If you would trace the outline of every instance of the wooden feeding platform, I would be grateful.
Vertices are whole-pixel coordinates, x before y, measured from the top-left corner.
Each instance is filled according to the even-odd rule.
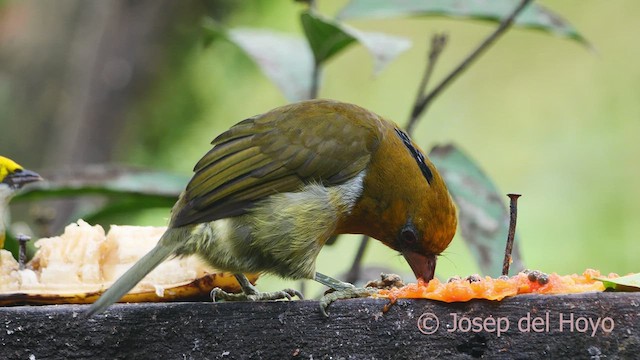
[[[6,359],[161,359],[242,359],[251,358],[304,359],[471,358],[580,358],[588,359],[637,358],[640,353],[640,293],[614,293],[605,292],[571,295],[521,295],[499,301],[476,300],[463,303],[445,303],[426,300],[400,300],[383,314],[387,299],[364,299],[342,300],[330,305],[328,319],[320,314],[317,301],[213,303],[160,303],[116,304],[103,313],[87,320],[81,316],[87,305],[20,306],[0,308],[0,328],[1,358]]]

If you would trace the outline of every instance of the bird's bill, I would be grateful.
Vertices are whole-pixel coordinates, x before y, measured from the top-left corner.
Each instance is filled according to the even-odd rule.
[[[404,257],[409,264],[415,275],[417,279],[421,279],[427,282],[434,278],[436,263],[436,255],[425,255],[414,252],[408,251],[401,252]]]
[[[37,173],[33,171],[25,169],[22,169],[7,175],[3,181],[3,182],[16,189],[20,188],[29,183],[43,180],[43,178]]]

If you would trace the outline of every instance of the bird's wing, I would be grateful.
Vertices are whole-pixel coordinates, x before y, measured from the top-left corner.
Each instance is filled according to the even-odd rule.
[[[382,120],[368,111],[353,105],[331,102],[321,102],[311,105],[306,103],[290,105],[240,122],[211,142],[214,146],[195,166],[194,175],[173,211],[171,226],[176,227],[245,214],[257,201],[275,193],[298,191],[305,184],[315,182],[328,186],[344,183],[365,169],[373,152],[380,143]]]

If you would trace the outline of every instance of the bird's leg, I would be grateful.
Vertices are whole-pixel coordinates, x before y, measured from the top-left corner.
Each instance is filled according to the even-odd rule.
[[[251,284],[244,274],[234,274],[242,289],[242,293],[228,293],[217,287],[212,290],[210,294],[212,301],[222,300],[229,301],[252,301],[275,300],[286,299],[291,300],[293,296],[297,296],[299,299],[303,299],[303,295],[299,291],[292,289],[284,289],[280,291],[270,292],[260,292],[256,287]]]
[[[337,300],[342,299],[365,297],[371,296],[377,292],[377,289],[358,288],[351,284],[333,278],[318,272],[316,272],[314,280],[335,290],[335,291],[323,296],[320,301],[320,311],[325,317],[329,317],[326,310],[331,303]]]

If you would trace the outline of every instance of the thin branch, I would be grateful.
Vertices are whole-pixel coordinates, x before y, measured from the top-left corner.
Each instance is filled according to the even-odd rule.
[[[313,70],[312,74],[310,91],[309,95],[309,99],[315,99],[318,97],[320,81],[320,76],[321,70],[317,60],[314,60]],[[310,11],[315,12],[317,8],[316,0],[306,0]]]
[[[498,28],[490,35],[470,54],[444,79],[426,96],[422,100],[414,109],[417,118],[418,117],[423,114],[426,109],[435,98],[454,80],[464,72],[468,66],[472,63],[493,44],[502,35],[510,28],[514,21],[514,20],[526,6],[530,4],[533,0],[522,0],[510,15],[503,19]]]
[[[430,49],[427,58],[426,66],[424,74],[418,89],[418,91],[411,114],[406,127],[407,133],[411,136],[421,112],[419,108],[419,104],[425,97],[425,93],[435,65],[447,42],[447,34],[437,34],[437,33],[432,36]]]
[[[418,93],[416,99],[416,105],[423,97],[432,73],[438,58],[446,44],[447,38],[446,34],[434,34],[431,41],[431,46],[428,55],[428,60],[423,77],[418,89]],[[352,265],[346,276],[346,281],[350,283],[354,283],[358,281],[360,277],[362,260],[370,239],[367,235],[363,235],[357,252],[352,263]],[[409,135],[411,135],[417,119],[419,117],[412,114],[410,118],[406,129]],[[414,106],[414,113],[415,111],[415,104]]]
[[[320,72],[320,66],[316,63],[318,62],[314,61],[314,65],[312,75],[309,99],[316,99],[318,95],[319,90]]]

